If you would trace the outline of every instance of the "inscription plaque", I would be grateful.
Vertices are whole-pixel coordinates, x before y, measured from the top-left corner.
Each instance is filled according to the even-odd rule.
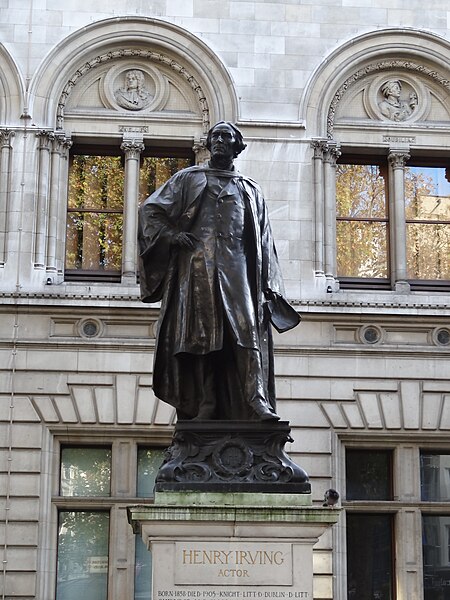
[[[197,543],[175,543],[175,584],[222,585],[274,585],[287,586],[292,585],[292,544],[280,543],[276,544],[240,543],[218,543],[213,542]]]
[[[305,543],[287,542],[283,543],[266,540],[255,542],[230,542],[223,540],[201,542],[197,540],[188,540],[181,542],[152,541],[153,569],[153,600],[271,600],[275,599],[288,600],[312,600],[312,550],[310,545]]]

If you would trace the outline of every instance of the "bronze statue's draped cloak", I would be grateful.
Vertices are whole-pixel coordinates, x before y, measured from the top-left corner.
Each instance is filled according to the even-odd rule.
[[[158,329],[153,378],[153,387],[156,396],[192,417],[197,414],[196,399],[199,395],[193,371],[176,358],[182,355],[202,355],[220,350],[223,342],[223,319],[227,320],[237,344],[261,352],[267,400],[275,406],[272,341],[270,327],[265,309],[265,289],[283,295],[283,284],[265,203],[258,185],[235,171],[222,171],[203,166],[184,169],[176,174],[150,196],[141,207],[139,213],[140,279],[142,299],[145,303],[162,301]],[[226,180],[224,197],[234,195],[243,207],[246,221],[245,240],[240,242],[232,230],[226,235],[215,233],[223,238],[219,242],[226,245],[226,253],[221,252],[220,284],[211,280],[210,257],[200,251],[186,251],[173,244],[172,239],[177,232],[195,232],[196,223],[208,183],[208,175]],[[245,243],[245,259],[238,260],[243,254],[232,250],[236,243]],[[233,276],[238,280],[233,293]]]

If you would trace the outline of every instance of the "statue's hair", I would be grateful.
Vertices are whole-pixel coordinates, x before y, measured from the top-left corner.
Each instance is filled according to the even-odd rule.
[[[209,151],[211,148],[211,137],[212,133],[217,126],[224,124],[228,126],[233,130],[235,135],[234,152],[234,159],[248,146],[244,143],[242,134],[240,131],[233,123],[224,121],[220,121],[212,126],[208,132],[206,142],[206,147]]]
[[[393,85],[396,84],[399,86],[400,90],[402,89],[402,85],[400,80],[391,79],[387,81],[386,81],[381,88],[381,93],[382,91],[383,95],[387,97]]]

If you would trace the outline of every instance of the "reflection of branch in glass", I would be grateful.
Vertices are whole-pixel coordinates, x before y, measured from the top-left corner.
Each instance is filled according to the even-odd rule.
[[[128,70],[125,76],[125,86],[114,91],[114,95],[117,102],[121,107],[130,110],[141,110],[145,108],[149,105],[153,98],[152,94],[147,90],[145,83],[144,73],[138,69]]]

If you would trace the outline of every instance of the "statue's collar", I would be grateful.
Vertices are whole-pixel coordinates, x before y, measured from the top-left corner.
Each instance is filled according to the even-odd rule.
[[[242,178],[242,176],[238,170],[233,166],[233,168],[229,170],[224,170],[211,167],[209,162],[197,167],[196,166],[196,170],[204,172],[218,177],[237,178]]]

